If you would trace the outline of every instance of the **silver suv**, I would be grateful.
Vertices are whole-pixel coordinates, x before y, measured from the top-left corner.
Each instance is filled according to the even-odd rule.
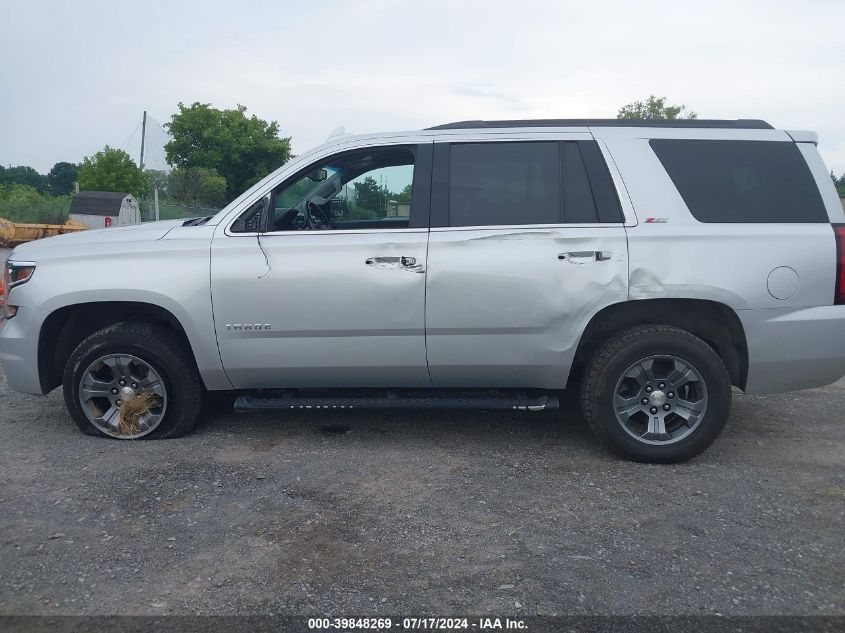
[[[152,223],[41,240],[15,248],[6,269],[6,318],[0,326],[0,357],[12,389],[40,395],[62,384],[69,414],[86,434],[126,439],[175,437],[193,428],[208,391],[237,390],[237,411],[313,408],[466,408],[534,410],[557,408],[562,389],[578,390],[588,425],[613,451],[629,459],[657,462],[689,460],[713,442],[728,418],[732,387],[756,394],[825,386],[845,374],[845,217],[811,132],[778,131],[763,121],[689,121],[545,120],[454,123],[414,132],[337,137],[286,164],[209,219]]]

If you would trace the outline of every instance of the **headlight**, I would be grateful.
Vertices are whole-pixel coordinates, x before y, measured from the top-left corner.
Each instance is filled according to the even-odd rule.
[[[17,313],[17,306],[13,306],[9,304],[9,299],[10,293],[13,288],[29,281],[34,273],[36,266],[35,262],[19,262],[7,261],[4,271],[2,294],[2,303],[4,307],[4,314],[7,319],[12,318]]]

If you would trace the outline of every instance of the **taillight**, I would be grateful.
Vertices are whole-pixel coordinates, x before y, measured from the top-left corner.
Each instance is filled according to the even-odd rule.
[[[839,305],[845,304],[845,224],[837,224],[833,226],[836,238],[836,284],[835,289],[834,304]]]
[[[17,312],[17,307],[9,304],[9,296],[13,288],[27,282],[32,276],[35,270],[35,264],[31,262],[17,262],[7,261],[4,270],[2,289],[3,297],[2,305],[4,310],[5,317],[11,319]]]

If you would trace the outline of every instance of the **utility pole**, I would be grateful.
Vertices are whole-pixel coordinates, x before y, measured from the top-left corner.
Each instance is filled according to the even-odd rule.
[[[144,168],[145,135],[145,132],[147,116],[147,112],[145,111],[143,112],[142,127],[141,147],[140,152],[140,161],[139,165],[142,172]]]

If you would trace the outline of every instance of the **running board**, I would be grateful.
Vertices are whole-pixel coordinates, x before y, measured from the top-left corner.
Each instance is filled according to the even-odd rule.
[[[268,396],[242,395],[235,400],[234,409],[238,413],[298,409],[359,409],[366,410],[389,409],[487,409],[533,411],[540,411],[560,408],[558,396],[550,395],[509,397],[505,396],[416,396],[406,396],[396,395],[384,397],[304,397],[288,395],[280,396]]]

